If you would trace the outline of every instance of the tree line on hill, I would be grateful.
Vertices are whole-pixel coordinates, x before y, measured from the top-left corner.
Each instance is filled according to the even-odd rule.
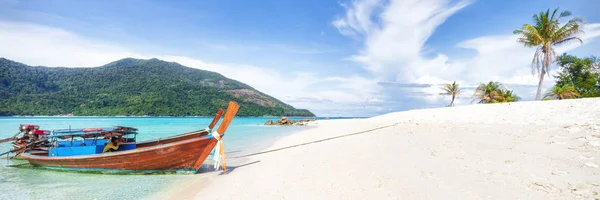
[[[240,104],[239,116],[315,116],[310,111],[303,109],[296,109],[241,82],[226,78],[218,73],[185,67],[176,63],[162,61],[157,59],[144,60],[138,59],[124,59],[99,67],[87,68],[35,67],[29,66],[6,59],[0,58],[0,115],[4,116],[17,115],[42,115],[46,116],[61,115],[71,113],[76,116],[213,116],[218,108],[226,108],[228,101],[236,101]]]

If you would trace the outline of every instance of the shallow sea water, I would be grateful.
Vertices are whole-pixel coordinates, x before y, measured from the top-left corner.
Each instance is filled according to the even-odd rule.
[[[94,173],[45,169],[30,166],[26,160],[8,160],[4,156],[0,161],[0,199],[148,199],[162,192],[166,188],[189,179],[208,175],[213,172],[206,165],[203,173],[195,174],[184,172],[176,173],[144,174],[123,174],[110,172]],[[0,138],[10,137],[17,132],[19,124],[38,124],[42,130],[69,129],[69,125],[72,129],[83,128],[123,126],[137,127],[139,133],[137,137],[138,141],[188,132],[205,128],[212,119],[208,117],[0,117]],[[293,133],[311,127],[291,127],[269,126],[262,125],[268,120],[276,120],[276,118],[253,118],[235,117],[225,134],[224,143],[228,164],[236,165],[236,159],[228,159],[239,155],[243,155],[257,152],[267,147],[277,139]],[[10,151],[10,143],[0,144],[0,152]]]

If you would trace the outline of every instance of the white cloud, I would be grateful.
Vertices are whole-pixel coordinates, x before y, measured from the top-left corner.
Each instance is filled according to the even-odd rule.
[[[476,52],[473,57],[465,59],[453,59],[441,53],[433,58],[422,57],[422,52],[426,50],[425,43],[440,24],[444,23],[449,17],[471,3],[470,1],[430,0],[390,0],[385,6],[382,1],[364,0],[354,0],[346,9],[346,14],[342,17],[335,19],[332,24],[337,27],[341,34],[357,36],[364,42],[364,47],[350,58],[359,63],[376,76],[379,80],[403,83],[432,84],[437,85],[456,81],[462,85],[475,85],[479,83],[491,81],[499,81],[509,85],[531,85],[527,87],[520,87],[514,90],[525,99],[529,101],[532,91],[534,96],[539,77],[531,75],[530,65],[534,49],[524,47],[517,42],[517,36],[512,35],[512,30],[507,30],[506,34],[474,38],[456,44],[457,48],[470,49]],[[450,100],[435,94],[439,93],[439,88],[424,87],[405,87],[401,91],[397,89],[390,90],[386,89],[388,98],[399,98],[398,93],[415,93],[420,99],[432,104]],[[600,24],[586,24],[584,28],[585,34],[581,38],[587,43],[600,35]],[[579,47],[577,43],[567,45],[556,48],[557,53],[569,51]],[[554,80],[546,76],[544,82],[544,91],[553,84]],[[556,73],[555,69],[550,73]]]
[[[375,12],[379,1],[365,0],[363,1],[353,1],[352,6],[347,8],[345,17],[336,19],[333,23],[342,34],[355,33],[363,36],[365,48],[358,54],[353,56],[352,59],[363,64],[367,69],[386,81],[415,82],[421,77],[429,74],[433,69],[438,70],[439,64],[444,62],[448,59],[442,55],[432,60],[426,60],[420,56],[424,43],[439,25],[455,12],[469,4],[466,0],[455,4],[445,0],[391,0],[379,13]]]
[[[146,59],[153,58],[176,62],[186,66],[217,72],[225,76],[245,83],[259,90],[275,97],[298,108],[306,108],[321,116],[337,115],[352,115],[352,111],[360,110],[366,98],[371,97],[377,97],[378,86],[376,82],[359,76],[339,77],[322,77],[315,73],[296,71],[281,71],[250,65],[231,63],[208,63],[198,59],[189,57],[172,55],[152,55],[115,44],[108,43],[104,41],[90,39],[62,29],[35,24],[0,21],[0,46],[5,47],[0,49],[0,56],[30,65],[77,67],[91,67],[100,66],[119,59],[130,57]]]
[[[343,34],[350,35],[355,33],[364,34],[369,33],[373,29],[371,17],[373,10],[381,4],[382,0],[365,0],[361,1],[355,1],[349,6],[345,4],[340,5],[347,9],[346,15],[342,18],[339,18],[333,21],[333,25]]]
[[[112,61],[126,57],[141,57],[141,55],[114,44],[90,40],[60,29],[45,26],[41,26],[34,24],[0,21],[0,45],[4,48],[0,48],[0,55],[15,60],[25,62],[31,65],[65,66],[78,67],[86,67],[103,65],[108,61]]]

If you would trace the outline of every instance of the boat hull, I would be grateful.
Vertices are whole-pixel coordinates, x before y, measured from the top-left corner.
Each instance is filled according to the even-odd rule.
[[[132,170],[136,171],[141,170],[198,170],[197,161],[204,161],[218,142],[214,137],[208,136],[200,138],[195,138],[164,144],[139,148],[133,150],[112,152],[99,154],[76,156],[54,157],[25,153],[21,156],[35,166],[63,168],[84,169],[102,170],[104,169],[111,170]]]

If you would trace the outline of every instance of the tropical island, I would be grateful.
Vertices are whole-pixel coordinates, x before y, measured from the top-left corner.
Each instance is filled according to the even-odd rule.
[[[215,110],[226,105],[231,99],[240,103],[239,116],[302,116],[311,117],[316,115],[305,109],[297,109],[238,81],[227,78],[220,74],[214,72],[186,67],[177,63],[153,59],[148,60],[128,58],[112,62],[99,67],[85,68],[77,68],[30,66],[0,57],[0,112],[0,116],[28,115],[45,116],[63,115],[84,116],[212,116]]]
[[[564,45],[580,46],[600,36],[600,22],[586,26],[582,18],[572,18],[570,11],[545,8],[531,18],[521,19],[521,9],[499,9],[499,1],[387,1],[353,0],[338,4],[346,10],[329,23],[343,36],[362,41],[364,47],[350,57],[345,57],[348,40],[329,44],[341,48],[344,56],[337,54],[331,58],[348,60],[364,68],[356,71],[345,63],[330,71],[333,76],[302,75],[290,82],[297,83],[308,79],[327,80],[311,82],[299,96],[305,96],[310,109],[320,114],[322,108],[357,115],[376,110],[370,118],[337,119],[316,118],[311,111],[295,108],[245,84],[217,73],[186,67],[174,62],[128,58],[91,68],[74,68],[30,66],[0,57],[0,115],[149,116],[205,116],[215,114],[212,122],[199,126],[195,119],[181,118],[129,118],[130,123],[150,120],[135,127],[95,128],[97,118],[54,118],[41,120],[47,127],[77,123],[83,129],[59,129],[57,136],[39,128],[38,124],[19,124],[37,118],[23,117],[1,117],[0,128],[10,130],[16,124],[24,137],[7,138],[21,147],[6,154],[21,152],[32,168],[17,169],[0,165],[7,178],[0,177],[1,183],[16,189],[6,194],[0,193],[0,199],[13,199],[22,193],[33,199],[53,198],[116,198],[129,197],[143,199],[449,199],[600,199],[600,59],[591,54],[583,55]],[[311,3],[305,6],[270,7],[272,3],[261,5],[255,10],[248,4],[242,4],[242,11],[253,10],[236,17],[225,10],[242,13],[234,9],[218,9],[210,22],[220,26],[203,28],[216,30],[228,40],[234,40],[235,46],[207,44],[214,51],[248,48],[254,51],[252,38],[262,34],[269,43],[295,39],[293,32],[305,38],[313,34],[314,38],[299,41],[305,43],[337,40],[327,32],[318,29],[302,30],[305,24],[278,15],[272,16],[265,9],[284,11],[300,10],[292,16],[317,17],[322,13],[303,11],[299,8],[317,8]],[[470,34],[482,28],[499,27],[516,13],[518,23],[504,28],[503,37],[484,35],[466,41],[484,39],[481,45],[493,60],[475,56],[463,65],[448,64],[461,61],[441,55],[429,60],[429,41],[432,33],[454,13],[472,4],[477,6],[445,28],[435,40],[451,41],[451,36]],[[38,167],[65,168],[72,170],[168,170],[193,169],[189,175],[129,176],[97,174],[56,177],[53,173],[30,173]],[[305,57],[319,57],[317,68],[329,66],[321,55],[334,51],[318,44],[318,51],[264,43],[258,46],[277,46],[277,51],[292,51],[303,56],[293,57],[293,61],[300,61]],[[90,149],[85,155],[52,154],[51,148],[70,148]],[[274,21],[264,18],[264,34],[255,31],[257,13],[283,21]],[[192,18],[201,6],[187,6],[194,9],[185,15],[183,25],[203,23]],[[377,87],[381,80],[393,80],[397,90]],[[156,139],[135,141],[138,128]],[[258,59],[271,61],[278,56],[260,52]],[[391,104],[420,104],[405,111]],[[170,13],[154,9],[151,16],[175,16]],[[58,185],[68,185],[69,190],[44,190]],[[546,1],[523,1],[518,3],[538,6]],[[135,187],[131,191],[114,187],[114,183]],[[243,25],[251,26],[231,30],[220,25]],[[121,118],[105,117],[110,123],[124,123]],[[242,118],[237,116],[277,116],[282,118]],[[73,136],[94,138],[90,140],[74,141]],[[65,43],[69,35],[61,32],[59,39]],[[286,76],[275,81],[285,84],[291,78]],[[335,83],[340,85],[326,90],[320,87]],[[37,38],[28,38],[38,50]],[[159,28],[161,37],[171,29]],[[478,18],[471,24],[461,22],[466,19]],[[219,4],[217,8],[231,8],[231,4]],[[515,1],[501,6],[515,8]],[[501,62],[518,56],[517,62]],[[184,37],[183,42],[201,43]],[[81,47],[69,55],[80,55]],[[244,58],[233,55],[237,61],[246,62]],[[520,91],[517,85],[526,87],[528,91]],[[311,126],[280,128],[275,126]],[[248,73],[251,80],[256,78],[254,73]],[[497,18],[485,23],[483,18]],[[4,136],[9,137],[14,134],[4,131]],[[134,136],[123,140],[122,134]],[[183,133],[173,135],[174,128]],[[43,138],[56,138],[51,143]],[[518,52],[507,56],[501,53]],[[138,30],[136,36],[145,34]]]

